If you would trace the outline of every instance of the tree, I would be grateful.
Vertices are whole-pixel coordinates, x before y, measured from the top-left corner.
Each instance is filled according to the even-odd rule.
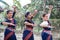
[[[1,0],[0,1],[1,2],[7,6],[9,6],[5,1]]]

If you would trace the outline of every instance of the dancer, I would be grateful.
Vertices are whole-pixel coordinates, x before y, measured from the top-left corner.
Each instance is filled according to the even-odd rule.
[[[43,14],[43,18],[42,16],[43,21],[40,25],[43,29],[42,33],[41,34],[42,40],[54,40],[52,39],[51,28],[51,22],[50,24],[49,19],[53,6],[51,5],[49,5],[49,9],[48,14]]]
[[[13,11],[12,10],[8,10],[7,12],[7,16],[6,21],[5,21],[0,24],[5,25],[8,27],[5,29],[4,36],[4,40],[17,40],[16,37],[15,32],[14,32],[16,28],[16,20],[12,17],[13,15]]]
[[[35,27],[36,25],[32,20],[32,18],[36,15],[37,11],[36,9],[32,15],[30,12],[27,12],[25,15],[25,19],[24,23],[26,27],[23,33],[23,40],[34,40],[33,29],[34,25]]]

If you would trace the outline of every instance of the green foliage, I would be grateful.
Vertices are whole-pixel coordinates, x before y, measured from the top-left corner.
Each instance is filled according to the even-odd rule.
[[[35,27],[35,30],[37,30],[39,32],[42,28],[38,25],[42,22],[41,17],[43,13],[44,8],[46,11],[47,12],[48,12],[48,8],[44,7],[51,4],[54,6],[54,7],[51,13],[52,13],[50,19],[51,17],[52,25],[57,26],[59,26],[56,28],[59,28],[60,24],[60,20],[59,22],[60,18],[60,11],[59,13],[60,9],[59,6],[60,6],[59,2],[60,3],[59,1],[60,1],[60,0],[47,0],[46,1],[45,3],[44,0],[31,0],[31,3],[26,5],[23,7],[21,5],[19,1],[20,0],[16,1],[18,0],[13,0],[14,5],[17,6],[17,12],[15,16],[15,18],[17,21],[17,25],[18,27],[16,28],[20,28],[23,29],[24,25],[24,20],[25,20],[24,16],[27,11],[30,11],[32,14],[36,8],[38,11],[37,15],[33,18],[34,22],[39,26]],[[45,4],[45,5],[44,6],[44,4]],[[6,13],[6,12],[5,11],[5,13]],[[53,21],[53,19],[54,19],[54,20]],[[55,21],[55,19],[56,19],[56,20]],[[58,21],[58,19],[59,19],[59,20]],[[37,28],[38,29],[36,29],[36,28]]]
[[[0,1],[1,2],[7,6],[9,6],[5,1],[1,0]]]
[[[60,30],[60,19],[52,19],[50,20],[52,25],[55,26],[56,30]]]

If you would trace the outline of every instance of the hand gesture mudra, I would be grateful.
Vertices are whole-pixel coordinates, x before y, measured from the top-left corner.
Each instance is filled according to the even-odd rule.
[[[15,9],[17,7],[14,5],[11,7]]]
[[[53,5],[49,5],[49,9],[52,10],[53,9]]]

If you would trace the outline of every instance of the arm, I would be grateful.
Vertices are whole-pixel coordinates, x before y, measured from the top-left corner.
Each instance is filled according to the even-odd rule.
[[[36,25],[28,22],[24,22],[25,26],[26,25],[36,26]]]
[[[16,13],[16,6],[13,6],[14,12],[13,11],[13,16],[11,17],[14,17]]]
[[[2,22],[1,24],[7,26],[7,25],[11,25],[15,26],[15,24],[6,22]]]
[[[34,10],[34,13],[32,14],[33,18],[37,13],[37,10]]]
[[[12,7],[14,10],[15,13],[16,11],[16,6],[12,6]]]
[[[29,25],[33,26],[34,25],[28,22],[24,22],[25,25]]]
[[[49,5],[48,17],[48,19],[49,19],[53,6],[51,5]]]
[[[48,14],[48,19],[49,19],[51,14],[51,10],[49,10],[47,16]]]

